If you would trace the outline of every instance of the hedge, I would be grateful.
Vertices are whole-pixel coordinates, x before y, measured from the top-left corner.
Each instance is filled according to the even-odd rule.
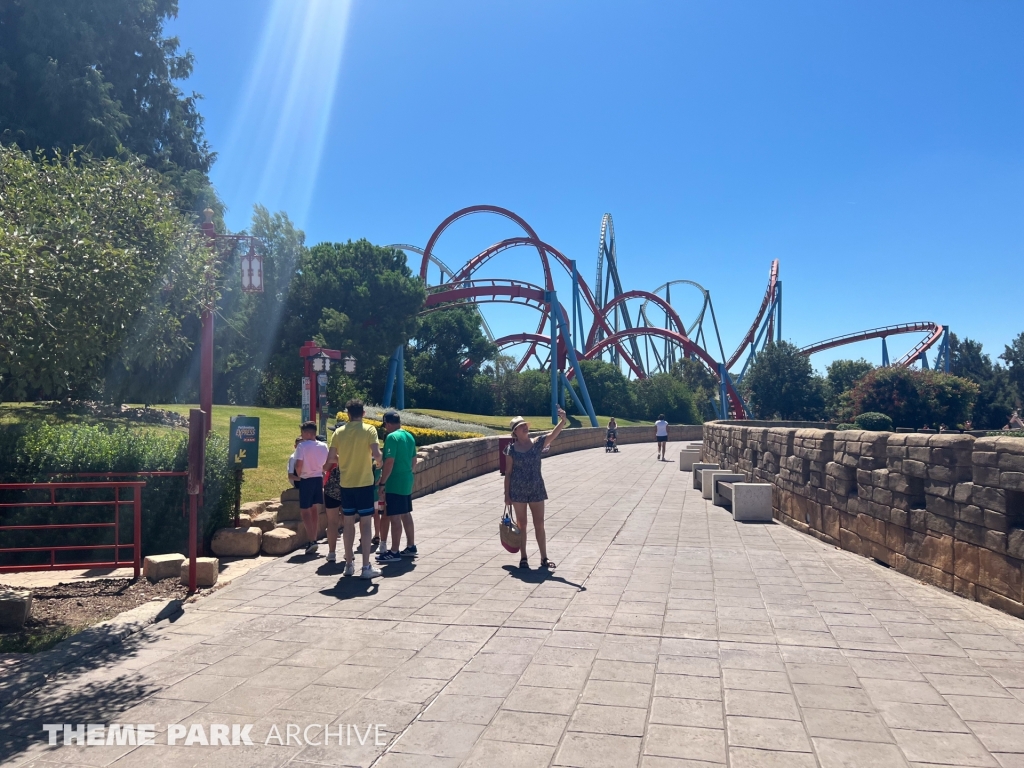
[[[402,428],[409,432],[414,436],[417,447],[448,441],[481,437],[481,434],[473,432],[440,430],[402,425]],[[385,436],[382,421],[363,417],[363,422],[372,426],[377,429],[379,439],[383,440]],[[338,422],[348,421],[347,413],[340,412],[335,416]]]
[[[188,437],[184,432],[148,430],[65,424],[41,426],[27,430],[6,429],[0,441],[0,479],[4,482],[30,482],[75,481],[75,473],[169,471],[186,471],[188,462]],[[142,491],[142,535],[143,555],[187,551],[187,480],[182,477],[110,478],[147,481]],[[234,489],[232,474],[227,463],[227,440],[213,432],[207,438],[204,501],[200,511],[200,529],[207,543],[215,530],[231,520]],[[54,510],[39,507],[11,508],[0,512],[5,525],[29,524],[111,522],[111,507],[71,507]],[[6,546],[14,547],[51,545],[59,534],[61,545],[111,543],[113,539],[110,529],[82,528],[59,531],[15,531],[5,534]],[[59,493],[58,500],[79,501],[112,500],[110,489],[82,490]],[[132,542],[134,521],[129,504],[121,507],[118,535],[121,542]],[[13,503],[44,499],[45,492],[0,491],[1,501]],[[0,564],[34,563],[48,557],[48,552],[29,555],[0,555]],[[109,560],[111,549],[72,552],[73,560]],[[130,492],[122,492],[122,501],[132,498]],[[86,481],[104,478],[81,478]]]

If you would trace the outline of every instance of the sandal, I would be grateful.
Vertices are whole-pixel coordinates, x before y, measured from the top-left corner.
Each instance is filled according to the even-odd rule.
[[[529,565],[528,560],[527,558],[522,558],[519,564],[519,568],[522,569],[529,569]]]
[[[541,568],[552,570],[556,569],[556,563],[545,558],[541,560]]]

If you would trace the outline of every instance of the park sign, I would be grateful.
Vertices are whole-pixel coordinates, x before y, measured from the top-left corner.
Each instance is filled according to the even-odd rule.
[[[230,422],[229,449],[229,465],[236,469],[254,469],[258,467],[259,444],[259,418],[239,415],[231,417]]]

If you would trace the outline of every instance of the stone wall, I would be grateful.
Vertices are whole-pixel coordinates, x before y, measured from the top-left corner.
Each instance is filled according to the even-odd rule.
[[[713,422],[704,425],[704,458],[773,485],[774,516],[782,522],[836,546],[872,558],[903,573],[1024,618],[1024,439],[950,434],[933,435],[768,427],[749,427]]]
[[[415,475],[414,498],[433,492],[486,473],[499,470],[498,436],[437,443],[419,449],[414,468]],[[578,428],[563,430],[551,447],[549,456],[578,450],[604,447],[606,432],[605,428]],[[654,443],[654,426],[649,426],[618,427],[618,444],[647,442]],[[669,426],[669,441],[702,440],[702,426]]]

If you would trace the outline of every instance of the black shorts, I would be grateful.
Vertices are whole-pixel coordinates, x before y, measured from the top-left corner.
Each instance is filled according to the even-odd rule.
[[[386,513],[389,516],[397,516],[412,512],[412,499],[411,495],[405,495],[385,493]]]
[[[321,477],[312,477],[310,478],[302,478],[299,483],[300,509],[307,509],[312,508],[315,504],[324,504],[323,485],[323,481]]]
[[[344,515],[365,517],[373,514],[376,498],[376,484],[357,488],[341,488],[341,507]]]
[[[657,442],[667,442],[668,436],[666,435],[664,436],[657,436]]]
[[[341,499],[335,499],[325,494],[324,497],[325,509],[336,509],[340,508],[341,504]]]

